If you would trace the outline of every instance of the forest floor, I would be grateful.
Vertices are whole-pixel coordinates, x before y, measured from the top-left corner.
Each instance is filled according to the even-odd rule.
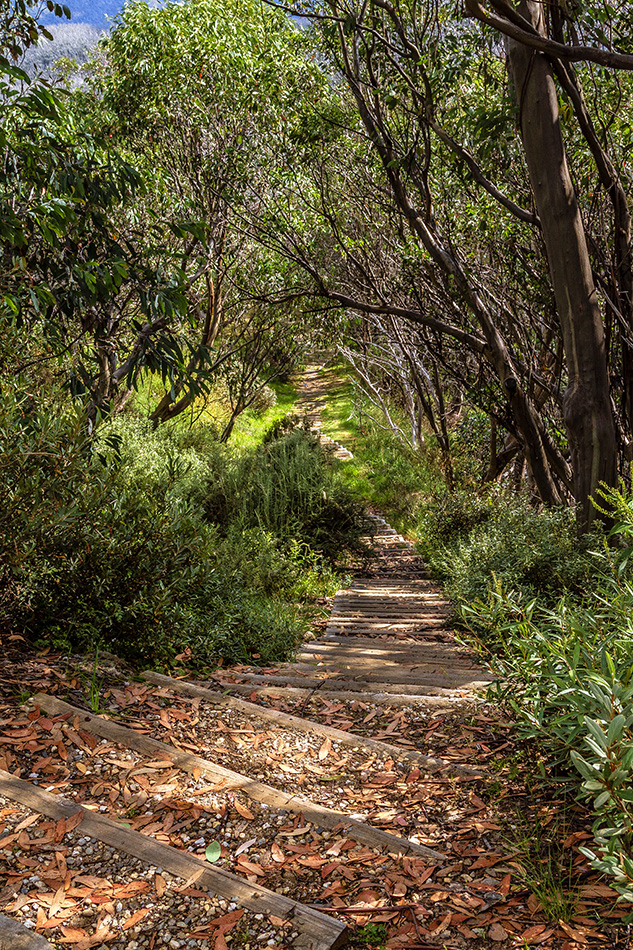
[[[578,846],[592,838],[586,812],[559,799],[539,778],[538,750],[519,743],[508,715],[484,699],[490,675],[453,629],[451,609],[409,543],[377,515],[372,559],[357,568],[350,587],[336,595],[329,620],[292,662],[269,668],[239,667],[211,672],[205,680],[189,678],[183,668],[174,680],[154,673],[141,677],[115,657],[80,658],[31,653],[18,638],[11,640],[0,664],[0,912],[57,947],[139,949],[295,947],[316,950],[345,945],[402,950],[542,947],[551,950],[597,947],[627,949],[629,936],[611,890],[589,867]],[[309,368],[303,395],[304,407],[315,416],[324,393],[321,378]],[[7,942],[0,915],[0,947],[34,949],[47,944]]]

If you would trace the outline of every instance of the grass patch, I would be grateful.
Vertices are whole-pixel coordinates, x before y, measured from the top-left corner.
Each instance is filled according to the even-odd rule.
[[[261,443],[268,430],[287,415],[294,411],[297,399],[297,388],[293,381],[272,381],[257,400],[238,417],[228,443],[238,451],[248,450]],[[169,427],[195,430],[202,427],[219,436],[229,419],[230,411],[226,395],[220,384],[206,395],[197,399],[192,406],[169,423]],[[140,417],[149,417],[164,393],[159,378],[152,374],[146,374],[129,401],[129,409]]]
[[[294,410],[297,399],[297,389],[294,382],[283,382],[273,381],[268,385],[276,398],[275,404],[263,410],[256,408],[249,408],[238,418],[229,443],[237,449],[249,449],[261,443],[268,430]]]
[[[570,922],[576,914],[579,902],[578,873],[574,867],[575,852],[573,848],[564,846],[570,830],[563,824],[555,821],[545,824],[539,816],[527,816],[522,812],[517,812],[513,838],[506,839],[508,846],[514,853],[513,864],[517,867],[521,881],[539,903],[543,913],[549,920]]]
[[[438,462],[437,451],[431,436],[421,452],[414,452],[393,433],[383,428],[372,418],[376,412],[341,365],[324,369],[320,375],[327,390],[327,404],[321,415],[323,431],[352,451],[355,457],[341,465],[341,475],[352,491],[368,499],[370,503],[384,513],[395,527],[411,536],[415,534],[416,511],[422,499],[445,489]]]

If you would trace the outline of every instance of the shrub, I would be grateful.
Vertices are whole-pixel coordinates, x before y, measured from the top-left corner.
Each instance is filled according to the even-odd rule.
[[[631,648],[633,636],[633,495],[623,490],[605,489],[599,495],[607,513],[616,520],[611,536],[615,547],[597,544],[593,553],[582,556],[592,564],[592,579],[582,599],[565,597],[549,607],[536,597],[529,599],[491,587],[488,598],[462,607],[465,619],[497,652],[493,664],[501,679],[494,690],[495,698],[507,701],[515,711],[524,735],[538,740],[551,772],[563,779],[584,799],[593,803],[595,847],[581,849],[597,869],[610,876],[620,898],[633,903],[633,663]]]
[[[447,495],[422,509],[418,531],[420,550],[430,566],[445,582],[447,593],[459,604],[468,603],[478,598],[485,598],[490,587],[521,593],[525,598],[535,594],[551,605],[564,591],[583,591],[596,568],[588,552],[599,540],[593,536],[578,542],[573,510],[562,508],[537,510],[524,496],[493,488],[486,493]]]
[[[336,473],[327,463],[327,454],[315,437],[303,429],[292,429],[234,460],[227,468],[221,480],[209,479],[195,495],[202,505],[207,521],[219,525],[227,534],[230,528],[244,530],[258,527],[285,541],[297,539],[333,563],[344,551],[365,552],[361,538],[371,532],[371,524],[365,515],[365,505],[344,487]]]
[[[305,613],[293,605],[336,590],[337,579],[320,552],[345,546],[362,531],[359,505],[342,501],[327,470],[326,462],[309,440],[272,444],[267,450],[232,459],[209,430],[165,426],[155,430],[133,416],[104,424],[97,440],[87,436],[81,411],[66,407],[35,408],[26,398],[6,397],[0,407],[0,623],[34,641],[43,641],[66,650],[85,650],[100,645],[141,665],[167,665],[188,646],[194,663],[249,661],[252,657],[266,663],[283,659],[293,652],[305,629]],[[202,503],[221,486],[226,517],[221,529],[205,516]],[[316,547],[292,534],[297,527]],[[269,496],[257,497],[268,484]]]
[[[257,653],[265,663],[286,657],[295,647],[306,624],[295,608],[279,598],[280,578],[286,591],[302,574],[300,554],[289,555],[275,545],[276,574],[264,577],[271,563],[255,565],[247,543],[242,545],[240,562],[228,556],[227,543],[187,497],[201,472],[222,469],[222,457],[202,433],[194,439],[184,433],[150,432],[137,422],[118,423],[109,429],[110,445],[102,439],[97,446],[85,433],[80,412],[35,410],[23,400],[3,401],[0,419],[0,619],[9,629],[71,651],[103,646],[142,665],[168,663],[188,646],[199,663],[216,660],[243,661]],[[332,586],[332,577],[318,573],[312,564],[305,573],[312,585]],[[250,583],[259,572],[260,583]]]

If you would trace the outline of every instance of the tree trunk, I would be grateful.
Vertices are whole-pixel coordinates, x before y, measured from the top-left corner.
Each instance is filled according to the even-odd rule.
[[[544,55],[508,38],[509,69],[519,110],[521,134],[535,202],[541,222],[563,339],[568,375],[568,384],[564,399],[564,415],[572,457],[575,499],[579,507],[579,528],[584,531],[596,515],[590,500],[599,482],[615,485],[617,460],[616,435],[610,400],[604,331],[594,285],[584,229],[567,162],[560,126],[557,94],[551,67]],[[518,10],[544,35],[543,6],[534,0],[521,0]]]

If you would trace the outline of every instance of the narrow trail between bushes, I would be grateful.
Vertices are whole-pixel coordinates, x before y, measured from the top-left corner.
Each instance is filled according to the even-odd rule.
[[[347,589],[338,592],[322,635],[306,642],[294,661],[270,667],[243,666],[220,670],[204,682],[147,672],[136,683],[115,665],[102,701],[89,711],[80,684],[45,655],[30,660],[29,680],[39,691],[22,711],[4,701],[0,706],[0,912],[0,949],[43,950],[46,946],[129,950],[285,947],[324,950],[347,945],[404,950],[540,946],[553,950],[616,945],[587,914],[611,892],[587,871],[571,919],[547,918],[509,839],[522,813],[529,817],[539,805],[512,776],[506,758],[515,751],[509,724],[481,696],[491,677],[452,631],[450,608],[410,544],[375,513],[372,557]],[[322,393],[316,369],[308,369],[302,407],[317,416]],[[25,670],[7,667],[5,681],[24,684]],[[341,462],[351,453],[324,438]],[[583,838],[583,832],[570,836],[569,854]]]

